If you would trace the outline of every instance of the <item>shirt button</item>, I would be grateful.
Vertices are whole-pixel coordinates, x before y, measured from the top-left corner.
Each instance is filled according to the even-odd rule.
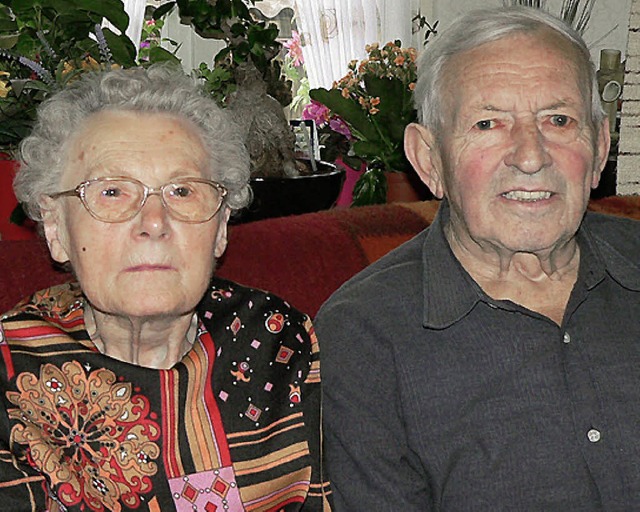
[[[563,342],[566,344],[570,343],[571,339],[569,333],[565,332],[563,336]]]
[[[601,438],[601,432],[596,429],[590,429],[587,434],[587,436],[590,442],[594,443],[598,442]]]

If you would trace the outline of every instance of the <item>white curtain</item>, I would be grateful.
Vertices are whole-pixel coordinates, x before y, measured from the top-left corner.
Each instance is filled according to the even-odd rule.
[[[330,88],[333,82],[346,74],[348,63],[353,59],[362,59],[365,55],[365,45],[378,40],[378,15],[376,2],[368,0],[296,0],[296,10],[298,27],[304,39],[303,52],[305,65],[311,88],[322,87]]]
[[[125,34],[129,37],[138,50],[142,31],[142,28],[147,0],[123,0],[125,11],[129,14],[130,22]]]
[[[311,88],[320,87],[330,88],[334,82],[346,74],[348,63],[354,59],[362,60],[366,55],[365,46],[375,42],[383,43],[400,38],[404,46],[416,46],[412,34],[412,18],[417,11],[420,0],[295,0],[295,9],[298,27],[303,36],[303,54]]]
[[[124,8],[129,16],[129,24],[125,33],[131,40],[136,48],[136,52],[138,51],[139,47],[142,30],[142,27],[147,0],[123,0]],[[104,22],[103,25],[118,34],[121,32],[108,22]]]

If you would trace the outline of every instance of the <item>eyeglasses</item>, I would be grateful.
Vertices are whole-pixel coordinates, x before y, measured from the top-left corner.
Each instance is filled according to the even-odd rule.
[[[189,223],[203,223],[213,218],[220,209],[227,194],[227,189],[218,183],[202,178],[186,178],[182,180],[165,184],[159,188],[150,188],[138,180],[126,177],[103,177],[84,181],[73,189],[52,194],[50,197],[54,199],[65,196],[75,196],[79,198],[86,209],[93,217],[103,222],[112,223],[124,222],[131,219],[141,211],[149,196],[159,195],[163,205],[174,219]]]

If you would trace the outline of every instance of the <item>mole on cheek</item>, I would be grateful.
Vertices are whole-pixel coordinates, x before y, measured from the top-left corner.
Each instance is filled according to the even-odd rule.
[[[82,247],[82,252],[86,252],[87,248],[86,250],[86,247]]]

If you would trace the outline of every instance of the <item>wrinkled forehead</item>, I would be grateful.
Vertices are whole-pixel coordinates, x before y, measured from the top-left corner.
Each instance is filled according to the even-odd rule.
[[[584,105],[585,115],[589,119],[591,112],[591,88],[589,68],[590,62],[586,61],[578,48],[563,36],[551,29],[546,28],[533,31],[518,31],[451,56],[444,65],[440,87],[442,101],[446,113],[452,114],[451,108],[458,103],[466,91],[458,85],[465,82],[464,77],[470,72],[486,69],[488,76],[510,64],[521,64],[523,68],[530,67],[535,68],[536,64],[540,64],[540,68],[553,67],[554,80],[548,81],[547,87],[552,90],[554,82],[559,85],[567,85],[574,89],[579,97],[575,98],[576,102]],[[477,87],[482,87],[483,83],[478,83]],[[505,81],[505,87],[510,84]]]

